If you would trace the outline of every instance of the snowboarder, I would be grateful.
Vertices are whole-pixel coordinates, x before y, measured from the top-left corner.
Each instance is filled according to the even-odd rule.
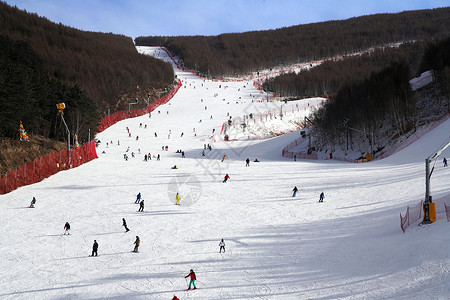
[[[144,208],[144,201],[143,199],[140,203],[140,207],[138,211],[141,212],[143,212]]]
[[[246,160],[246,167],[250,167],[249,166],[250,161],[248,157]]]
[[[139,203],[141,199],[141,193],[139,192],[136,199],[135,203],[138,204],[139,204]]]
[[[171,169],[178,169],[176,165],[175,164],[172,168],[171,166]]]
[[[188,290],[190,290],[191,289],[191,285],[195,286],[194,287],[193,289],[196,289],[195,283],[196,277],[196,275],[192,268],[187,276],[185,276],[185,278],[190,277],[190,280]]]
[[[126,232],[130,231],[128,227],[127,228],[127,224],[125,218],[121,219],[123,220],[123,225],[121,226],[124,226],[126,230]]]
[[[323,202],[324,197],[324,193],[322,191],[319,198],[319,202]]]
[[[138,249],[140,245],[140,239],[137,235],[136,238],[136,239],[134,243],[135,245],[133,252],[137,253],[139,252]]]
[[[222,248],[225,254],[225,246],[224,239],[221,239],[221,242],[219,244],[220,248],[219,252],[220,254],[222,250]]]
[[[227,181],[230,177],[227,173],[224,178],[223,183],[226,183]]]
[[[293,194],[292,197],[295,197],[297,192],[298,192],[298,190],[296,186],[295,186],[293,190]]]
[[[93,257],[95,253],[95,256],[98,256],[98,252],[97,254],[98,248],[98,244],[96,240],[94,240],[93,248],[92,253],[91,257],[92,255]]]
[[[36,200],[34,196],[29,207],[32,208],[36,207],[34,206],[36,202]]]
[[[70,235],[70,226],[69,222],[66,222],[64,228],[65,232],[64,233],[65,236],[66,234]]]
[[[447,160],[444,156],[443,161],[444,168],[445,167],[447,167]]]

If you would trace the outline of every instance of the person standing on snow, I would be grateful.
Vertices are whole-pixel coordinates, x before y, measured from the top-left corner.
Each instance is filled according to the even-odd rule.
[[[221,239],[221,242],[219,244],[220,248],[219,252],[220,254],[222,250],[222,248],[225,254],[225,246],[224,239]]]
[[[184,151],[181,152],[182,156],[180,157],[185,158],[185,154]]]
[[[447,167],[447,160],[444,156],[443,161],[444,168],[445,167]]]
[[[34,206],[36,202],[35,196],[34,198],[33,196],[31,203],[29,207],[32,208],[36,207]]]
[[[139,252],[138,249],[140,245],[140,239],[137,235],[136,238],[136,239],[134,243],[135,245],[133,252],[137,253]]]
[[[70,235],[70,226],[69,222],[66,222],[64,228],[65,232],[64,233],[65,236],[66,234]]]
[[[180,205],[180,196],[178,192],[176,195],[176,205]]]
[[[293,194],[292,197],[295,197],[297,192],[298,192],[298,190],[296,186],[295,186],[293,190]]]
[[[125,218],[121,219],[123,220],[123,225],[121,226],[124,226],[126,230],[126,232],[130,231],[127,226],[127,224]]]
[[[95,253],[95,256],[98,256],[98,252],[97,254],[98,248],[98,244],[96,240],[94,240],[93,248],[92,253],[91,257],[92,255],[93,257]]]
[[[140,203],[140,207],[138,211],[141,212],[143,212],[144,208],[144,201],[143,199]]]
[[[187,276],[185,276],[185,278],[190,277],[190,280],[188,290],[190,290],[191,289],[191,285],[195,286],[194,287],[193,289],[196,289],[195,283],[196,277],[196,275],[192,268]]]
[[[249,166],[250,161],[248,157],[246,160],[246,167],[250,167]]]
[[[172,300],[180,300],[175,294],[174,297],[173,296]]]
[[[227,181],[230,177],[227,173],[224,178],[223,183],[226,183]]]
[[[323,202],[324,197],[324,193],[322,191],[319,198],[319,202]]]
[[[139,192],[136,199],[135,203],[138,204],[139,204],[139,203],[141,199],[141,193]]]

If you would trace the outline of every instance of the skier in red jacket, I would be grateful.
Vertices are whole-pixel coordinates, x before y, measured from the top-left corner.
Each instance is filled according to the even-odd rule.
[[[223,183],[226,183],[227,181],[230,177],[227,173],[224,178]]]
[[[191,269],[189,274],[186,276],[185,277],[185,278],[190,277],[190,281],[188,289],[189,291],[191,288],[191,284],[195,287],[192,289],[196,289],[195,283],[196,277],[196,276],[195,272]]]

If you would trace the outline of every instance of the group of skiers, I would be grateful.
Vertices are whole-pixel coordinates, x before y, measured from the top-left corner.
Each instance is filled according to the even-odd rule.
[[[321,192],[319,197],[319,201],[317,202],[323,202],[324,198],[325,198],[324,193],[325,192]],[[298,189],[295,185],[292,191],[293,191],[292,197],[296,197],[297,191],[298,193]]]

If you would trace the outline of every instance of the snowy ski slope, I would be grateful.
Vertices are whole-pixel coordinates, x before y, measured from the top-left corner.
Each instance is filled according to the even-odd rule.
[[[0,299],[171,299],[175,295],[182,299],[448,299],[450,292],[450,225],[443,214],[438,214],[438,222],[424,227],[413,225],[403,234],[399,225],[399,212],[404,213],[407,205],[414,205],[424,198],[424,159],[449,138],[450,120],[444,123],[412,145],[386,159],[363,164],[353,164],[327,160],[294,162],[281,157],[281,149],[298,136],[298,132],[260,140],[241,140],[230,142],[212,142],[212,129],[219,133],[222,123],[229,118],[267,109],[267,104],[258,102],[259,95],[250,82],[210,82],[177,70],[183,86],[170,102],[147,116],[122,121],[99,134],[98,159],[74,169],[61,172],[39,183],[21,188],[0,197]],[[435,199],[449,195],[450,168],[443,168],[440,157],[431,179],[431,193]],[[191,268],[197,273],[197,290],[186,292],[186,276]],[[140,51],[167,59],[166,54],[159,49],[140,47]],[[140,192],[145,202],[145,212],[137,212],[136,195]],[[89,257],[94,239],[99,242],[99,257]],[[144,153],[161,154],[161,160],[143,161]],[[131,253],[136,235],[141,239],[140,253]],[[65,221],[71,224],[71,235],[62,235]],[[220,238],[225,240],[227,252],[219,254]],[[37,198],[36,209],[27,208],[33,196]],[[131,232],[125,233],[121,218],[126,219]],[[290,196],[294,185],[300,188],[296,198]],[[212,150],[201,155],[205,144],[212,144]],[[181,196],[181,206],[174,205],[177,191]],[[317,203],[321,191],[326,197],[324,203]],[[231,176],[227,183],[221,183],[226,172]],[[250,167],[245,167],[245,158],[251,158]],[[184,150],[186,159],[174,151]],[[450,157],[447,149],[443,156]],[[160,150],[167,145],[168,151]]]

